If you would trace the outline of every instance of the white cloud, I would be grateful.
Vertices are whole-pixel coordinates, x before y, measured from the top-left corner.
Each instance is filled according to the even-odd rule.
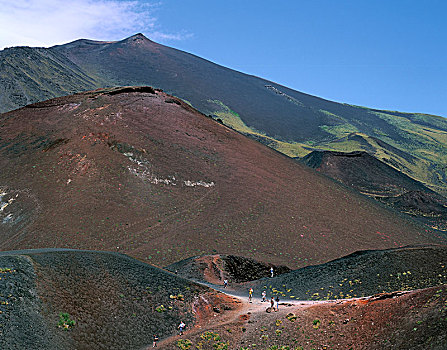
[[[144,0],[135,1],[123,0],[18,0],[14,1],[8,0],[0,0],[0,49],[12,46],[50,46],[65,43],[81,38],[85,38],[97,40],[120,40],[135,33],[140,32],[155,40],[181,40],[189,36],[183,34],[169,34],[161,32],[154,14],[160,3],[149,3]]]

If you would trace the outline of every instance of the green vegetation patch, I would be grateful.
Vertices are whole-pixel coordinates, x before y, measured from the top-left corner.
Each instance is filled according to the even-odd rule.
[[[62,311],[59,315],[59,318],[58,327],[63,329],[64,330],[68,330],[75,326],[76,322],[69,317],[71,316],[67,313],[62,313]]]

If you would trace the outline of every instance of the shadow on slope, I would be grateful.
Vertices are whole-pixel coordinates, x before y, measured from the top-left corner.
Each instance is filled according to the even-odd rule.
[[[275,277],[249,282],[233,287],[243,292],[252,286],[258,296],[262,290],[267,290],[268,296],[279,295],[282,299],[321,300],[340,299],[366,296],[384,292],[404,291],[427,288],[447,283],[447,246],[439,245],[431,246],[408,247],[386,250],[360,251],[347,256],[324,264],[306,267]]]
[[[226,278],[230,284],[250,281],[259,279],[263,277],[271,277],[270,269],[273,268],[274,275],[278,275],[292,271],[286,266],[277,266],[252,259],[239,256],[229,255],[205,255],[207,256],[192,257],[170,265],[166,267],[167,270],[175,273],[184,278],[221,285]]]

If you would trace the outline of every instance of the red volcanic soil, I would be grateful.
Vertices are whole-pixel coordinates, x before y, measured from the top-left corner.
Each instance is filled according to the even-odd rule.
[[[46,101],[0,115],[0,202],[0,250],[49,247],[92,249],[124,252],[134,257],[163,266],[194,255],[219,253],[245,256],[272,263],[297,267],[330,260],[363,249],[381,249],[411,244],[439,242],[440,238],[368,199],[354,193],[310,169],[206,117],[178,99],[148,87],[100,90]]]
[[[221,324],[210,322],[205,329],[192,331],[181,337],[177,336],[166,339],[161,345],[160,349],[174,349],[179,341],[191,342],[193,349],[196,345],[205,350],[219,348],[224,349],[224,343],[231,349],[300,349],[304,350],[321,349],[343,350],[348,349],[444,349],[447,342],[447,286],[441,286],[407,293],[386,293],[366,298],[346,301],[284,303],[279,305],[279,311],[267,313],[265,304],[255,300],[253,304],[245,304],[244,308],[236,312],[232,322]]]

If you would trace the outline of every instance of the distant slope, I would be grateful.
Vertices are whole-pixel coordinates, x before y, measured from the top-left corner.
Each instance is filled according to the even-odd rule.
[[[392,167],[417,180],[433,190],[445,195],[443,188],[445,186],[444,171],[441,164],[437,163],[441,160],[429,159],[425,156],[428,154],[427,147],[431,147],[429,143],[423,144],[421,140],[418,145],[418,152],[413,152],[414,145],[397,148],[391,139],[389,144],[379,138],[373,137],[360,133],[351,133],[347,135],[329,142],[318,145],[315,149],[346,152],[359,151],[364,151],[370,154],[382,162],[386,163]],[[435,157],[442,154],[441,150],[432,153]],[[440,169],[439,175],[434,175],[433,169]],[[420,157],[417,153],[420,151],[426,155]]]
[[[419,182],[363,151],[349,152],[319,151],[314,151],[302,158],[306,164],[320,172],[366,195],[374,198],[402,212],[418,218],[421,222],[439,230],[447,230],[447,200],[443,197],[429,189]]]
[[[133,87],[90,92],[41,102],[0,116],[0,187],[1,191],[0,246],[1,250],[47,247],[114,250],[164,266],[191,256],[216,253],[246,256],[274,264],[295,267],[326,261],[363,249],[389,248],[403,245],[436,242],[442,240],[436,234],[335,183],[311,169],[240,134],[199,113],[184,102],[149,87]]]
[[[58,96],[67,95],[80,91],[89,90],[102,86],[107,85],[104,81],[84,71],[56,51],[42,48],[19,47],[15,48],[11,48],[0,51],[0,112],[15,109],[22,106]]]
[[[34,250],[0,253],[0,311],[0,346],[2,350],[25,349],[141,349],[152,344],[153,335],[157,334],[162,339],[177,333],[177,325],[183,320],[191,328],[198,322],[200,317],[207,318],[205,299],[225,310],[221,305],[231,304],[232,298],[220,295],[211,290],[152,266],[120,254],[102,252],[48,249],[43,251]],[[60,313],[66,313],[77,323],[67,330],[58,326],[60,321]],[[228,305],[227,310],[234,306]]]
[[[42,60],[38,65],[42,71],[32,68],[26,68],[26,74],[40,82],[47,72],[58,80],[71,82],[63,89],[54,86],[29,84],[30,92],[17,91],[12,86],[21,79],[15,72],[25,62],[24,68],[40,60],[19,53],[25,49],[17,48],[1,51],[0,62],[9,61],[13,68],[8,74],[13,83],[7,81],[0,86],[0,99],[5,102],[3,111],[35,101],[31,96],[43,95],[39,90],[46,90],[44,98],[59,96],[75,90],[81,91],[86,89],[86,82],[72,77],[74,71],[81,71],[94,86],[127,85],[150,85],[161,88],[187,101],[204,113],[220,119],[227,125],[255,138],[290,156],[301,157],[315,149],[340,150],[333,147],[333,142],[352,133],[366,135],[385,142],[399,151],[404,151],[416,159],[412,167],[397,162],[392,165],[436,191],[443,194],[447,193],[445,169],[447,165],[447,122],[444,118],[423,114],[377,110],[333,102],[299,92],[263,79],[238,72],[215,64],[190,54],[158,44],[139,34],[121,41],[113,42],[102,42],[83,39],[48,49],[28,49],[63,58],[62,69],[56,69],[51,61]],[[344,147],[351,151],[362,150],[354,140],[348,140]],[[387,158],[394,157],[391,153]]]

